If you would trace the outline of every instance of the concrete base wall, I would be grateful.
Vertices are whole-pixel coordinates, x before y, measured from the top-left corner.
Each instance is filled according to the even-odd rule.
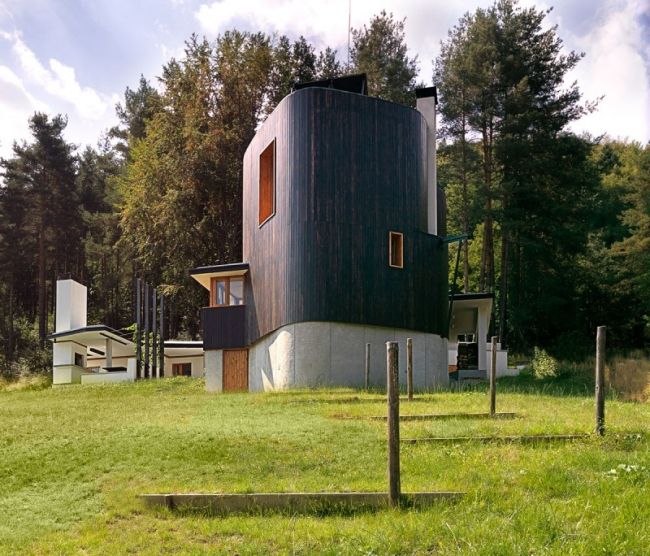
[[[204,352],[205,372],[205,387],[208,392],[223,392],[223,350],[207,350]]]
[[[436,335],[399,329],[329,322],[303,322],[285,326],[259,340],[249,348],[249,391],[265,391],[292,388],[327,386],[364,387],[365,344],[370,342],[370,386],[385,387],[386,377],[386,341],[397,341],[399,345],[400,382],[406,384],[406,338],[413,337],[414,377],[414,388],[419,391],[448,386],[449,381],[447,363],[447,340]],[[206,387],[212,367],[208,360],[206,351]],[[213,372],[221,379],[223,370]]]
[[[84,368],[73,365],[61,365],[53,368],[53,384],[54,386],[66,384],[77,384],[81,383],[81,377],[84,372]]]

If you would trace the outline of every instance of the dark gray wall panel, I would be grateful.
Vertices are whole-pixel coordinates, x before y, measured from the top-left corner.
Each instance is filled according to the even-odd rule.
[[[327,89],[310,88],[298,91],[285,98],[265,122],[247,150],[244,160],[244,205],[243,260],[248,262],[246,338],[248,343],[288,323],[304,321],[335,321],[405,328],[445,335],[447,300],[447,270],[446,247],[440,247],[436,238],[426,233],[426,125],[422,116],[413,109],[369,97]],[[259,228],[258,224],[258,156],[271,140],[276,139],[276,215]],[[388,267],[388,231],[404,233],[404,270]]]

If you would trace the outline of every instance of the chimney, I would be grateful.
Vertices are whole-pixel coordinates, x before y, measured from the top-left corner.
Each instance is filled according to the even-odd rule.
[[[426,162],[427,196],[427,230],[429,234],[438,235],[438,228],[437,215],[438,213],[436,163],[436,117],[437,91],[435,86],[415,89],[416,97],[416,108],[423,116],[427,124],[427,142],[426,149],[427,155]]]
[[[55,329],[56,333],[85,327],[87,324],[87,287],[71,279],[57,279],[56,296],[56,318]]]

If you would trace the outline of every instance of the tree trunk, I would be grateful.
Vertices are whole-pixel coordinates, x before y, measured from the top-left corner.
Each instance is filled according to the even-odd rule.
[[[499,337],[504,350],[506,346],[506,338],[507,300],[508,268],[508,240],[505,231],[502,226],[501,264],[500,288],[499,303]]]
[[[39,329],[39,335],[40,347],[44,349],[47,330],[47,316],[46,281],[46,254],[44,229],[42,221],[39,226],[39,245],[38,296],[38,307]]]
[[[466,136],[465,92],[464,88],[461,92],[462,103],[461,126],[462,124],[461,133],[462,165],[462,217],[463,233],[469,234],[469,205],[467,183]],[[463,289],[464,293],[468,293],[469,289],[469,265],[468,240],[463,241]]]

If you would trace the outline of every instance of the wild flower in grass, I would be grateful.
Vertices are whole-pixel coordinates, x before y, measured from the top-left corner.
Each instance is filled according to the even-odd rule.
[[[615,480],[623,476],[640,476],[646,471],[646,467],[641,465],[633,464],[628,464],[622,463],[613,468],[606,472],[605,475]]]

